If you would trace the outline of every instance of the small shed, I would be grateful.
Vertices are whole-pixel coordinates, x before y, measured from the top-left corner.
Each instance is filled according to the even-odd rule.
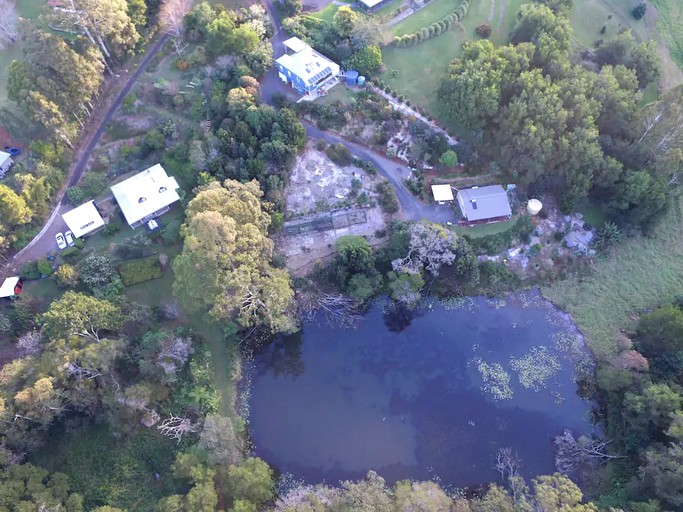
[[[63,219],[76,238],[92,233],[105,225],[104,221],[94,204],[92,200],[61,215]]]
[[[458,191],[458,201],[462,214],[469,223],[487,223],[500,221],[510,219],[512,214],[511,208],[507,194],[501,185],[491,185],[493,186],[473,187],[469,189],[463,189]]]
[[[360,9],[365,11],[371,13],[375,12],[380,9],[384,6],[388,4],[391,0],[359,0],[358,5]]]
[[[440,204],[443,204],[447,202],[453,202],[454,199],[452,187],[446,184],[439,185],[432,185],[431,187],[434,199],[434,200]]]
[[[0,179],[8,172],[10,167],[14,163],[9,153],[0,150]]]
[[[20,294],[22,289],[22,285],[20,277],[15,276],[13,277],[9,277],[5,279],[0,287],[0,298],[10,298],[16,296]]]

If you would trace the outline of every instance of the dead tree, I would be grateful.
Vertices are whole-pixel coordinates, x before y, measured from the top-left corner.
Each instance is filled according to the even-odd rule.
[[[189,11],[192,3],[191,0],[165,0],[161,6],[159,12],[159,21],[165,33],[172,37],[175,48],[176,54],[181,55],[188,46],[183,37],[185,29],[183,21],[185,16]]]
[[[558,471],[563,474],[568,475],[572,475],[582,468],[597,464],[602,464],[614,459],[624,458],[620,455],[614,455],[606,453],[606,447],[612,441],[605,441],[590,437],[582,436],[576,439],[570,430],[565,430],[563,434],[556,437],[554,442],[556,447],[555,464]]]
[[[344,328],[355,328],[362,317],[358,312],[358,302],[351,298],[341,294],[319,293],[308,296],[301,305],[301,313],[305,320],[313,320],[317,314],[322,313],[330,326],[334,327],[336,326]]]
[[[198,425],[193,423],[189,418],[184,418],[173,415],[161,422],[161,423],[157,428],[163,435],[176,440],[179,444],[185,434],[197,431]]]
[[[512,447],[500,448],[496,456],[495,468],[500,474],[503,480],[518,476],[518,473],[520,465],[520,460],[518,454],[512,451]]]
[[[20,351],[22,356],[36,355],[42,351],[42,336],[40,332],[36,330],[32,330],[20,336],[17,342],[17,347]]]

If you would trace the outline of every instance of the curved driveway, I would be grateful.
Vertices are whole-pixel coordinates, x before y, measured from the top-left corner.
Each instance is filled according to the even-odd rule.
[[[321,130],[307,122],[303,122],[307,135],[311,137],[321,139],[329,143],[340,143],[347,147],[351,152],[356,157],[373,163],[380,175],[384,177],[393,185],[406,220],[418,220],[425,219],[436,223],[455,222],[455,214],[449,205],[425,204],[412,194],[402,182],[410,176],[410,169],[406,166],[389,159],[382,155],[356,143],[350,142],[335,134]]]

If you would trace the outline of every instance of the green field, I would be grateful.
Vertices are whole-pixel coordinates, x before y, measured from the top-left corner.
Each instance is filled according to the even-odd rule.
[[[586,337],[588,344],[599,359],[605,359],[617,351],[615,334],[620,330],[633,328],[634,320],[629,316],[661,304],[669,303],[683,291],[683,231],[681,227],[683,201],[679,199],[677,203],[653,230],[651,237],[634,237],[615,247],[608,257],[598,259],[589,278],[574,278],[564,281],[557,282],[542,291],[545,296],[573,316],[574,321]]]
[[[677,64],[679,68],[683,69],[683,3],[679,0],[651,0],[656,7],[658,12],[657,27],[665,43],[669,49],[670,55],[673,61]]]
[[[470,226],[458,226],[454,228],[456,233],[459,235],[467,235],[473,238],[481,238],[505,232],[515,227],[520,216],[515,215],[508,221]]]
[[[432,0],[429,4],[404,20],[391,28],[392,35],[402,35],[415,32],[436,22],[449,15],[457,7],[457,3],[452,0]]]
[[[479,38],[474,32],[477,25],[489,22],[489,16],[493,16],[492,20],[493,32],[490,39],[497,44],[505,43],[514,24],[514,17],[523,0],[477,0],[472,3],[465,19],[454,28],[428,40],[411,47],[403,48],[386,47],[382,50],[386,70],[381,76],[382,80],[439,119],[440,111],[436,93],[450,62],[461,55],[463,42]],[[395,33],[404,34],[422,28],[412,19],[430,8],[430,5],[394,27]],[[453,3],[446,0],[434,0],[434,14],[439,9],[448,11],[452,10]],[[393,69],[400,75],[396,78],[391,77]],[[435,18],[441,19],[445,14]]]

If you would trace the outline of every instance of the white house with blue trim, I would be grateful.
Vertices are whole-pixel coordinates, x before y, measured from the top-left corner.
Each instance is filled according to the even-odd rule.
[[[340,66],[321,54],[297,37],[293,37],[283,42],[287,53],[276,60],[276,64],[279,76],[282,81],[289,84],[302,95],[316,95],[337,83],[337,78],[340,73]]]

